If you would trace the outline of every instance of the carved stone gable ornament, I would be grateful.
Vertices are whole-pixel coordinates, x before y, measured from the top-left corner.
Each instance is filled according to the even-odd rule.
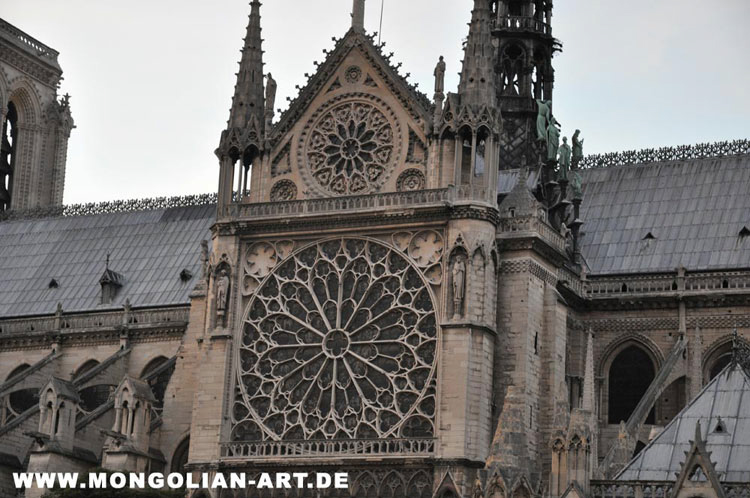
[[[297,185],[292,180],[280,180],[273,185],[270,195],[270,200],[273,202],[289,201],[296,200],[298,195]]]
[[[418,169],[414,168],[409,168],[399,175],[397,182],[397,191],[409,191],[424,190],[426,182],[424,174]]]

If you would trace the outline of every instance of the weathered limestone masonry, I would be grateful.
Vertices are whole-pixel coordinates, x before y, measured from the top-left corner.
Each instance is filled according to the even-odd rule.
[[[74,125],[69,106],[69,96],[58,97],[57,92],[62,76],[62,70],[57,62],[58,52],[43,44],[5,21],[0,20],[0,62],[2,66],[0,73],[0,124],[3,136],[0,199],[0,210],[57,206],[62,205],[67,153],[67,142]]]

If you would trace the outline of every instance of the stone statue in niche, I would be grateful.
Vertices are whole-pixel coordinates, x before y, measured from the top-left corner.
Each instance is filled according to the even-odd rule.
[[[463,313],[463,307],[465,298],[466,276],[466,265],[463,256],[458,256],[455,260],[452,270],[453,298],[454,311],[453,318],[456,319],[461,317]]]
[[[273,78],[270,72],[267,75],[266,87],[265,100],[265,111],[272,114],[274,108],[277,89],[277,83]]]
[[[229,302],[230,280],[228,273],[226,269],[222,269],[216,282],[216,307],[217,315],[222,323],[225,324],[225,317]]]
[[[444,61],[444,57],[440,55],[439,60],[436,66],[434,71],[435,81],[435,93],[444,93],[444,85],[446,68],[446,64]]]
[[[578,166],[583,158],[583,147],[584,139],[580,138],[580,130],[576,129],[574,134],[572,138],[572,169],[578,169]]]
[[[566,223],[563,222],[561,225],[561,231],[560,229],[561,234],[564,239],[565,243],[565,249],[567,254],[571,257],[573,256],[574,248],[573,237],[572,230],[567,227]]]
[[[567,142],[567,137],[563,137],[563,142],[559,149],[559,157],[558,161],[560,166],[560,180],[568,180],[568,172],[570,171],[571,161],[571,149]]]

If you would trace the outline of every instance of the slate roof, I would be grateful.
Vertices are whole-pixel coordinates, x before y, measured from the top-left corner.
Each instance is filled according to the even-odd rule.
[[[113,213],[17,220],[0,222],[0,317],[52,314],[60,301],[65,312],[85,311],[121,308],[127,297],[134,307],[186,304],[200,272],[200,240],[210,239],[209,229],[215,219],[216,205],[196,205]],[[111,305],[100,305],[101,289],[99,281],[105,270],[107,253],[110,253],[110,269],[122,275],[123,281]],[[180,279],[180,272],[186,268],[194,275],[187,283]],[[50,288],[51,279],[57,280],[58,288]]]
[[[696,423],[700,421],[703,438],[721,482],[750,482],[750,397],[750,378],[745,370],[736,363],[731,363],[700,392],[665,428],[660,434],[639,453],[614,479],[624,481],[674,481],[679,473],[695,433]],[[720,419],[724,426],[724,432],[715,432]]]
[[[586,169],[582,171],[584,198],[581,208],[582,253],[593,274],[613,274],[671,272],[681,265],[691,271],[750,268],[750,236],[740,237],[739,232],[750,223],[750,155],[737,155],[718,158],[690,159]],[[501,193],[508,192],[517,181],[518,170],[500,171],[499,185]],[[644,240],[649,233],[655,238]]]

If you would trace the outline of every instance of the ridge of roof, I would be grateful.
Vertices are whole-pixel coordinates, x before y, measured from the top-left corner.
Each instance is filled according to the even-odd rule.
[[[584,169],[603,168],[674,161],[684,161],[696,159],[704,159],[719,158],[730,156],[750,155],[750,139],[745,139],[730,141],[723,141],[690,145],[670,146],[658,148],[650,148],[609,153],[588,155],[581,160],[580,167]]]
[[[0,222],[4,221],[67,217],[122,213],[188,207],[213,205],[217,203],[217,193],[204,194],[120,200],[108,201],[93,203],[85,203],[5,211],[0,213]]]

